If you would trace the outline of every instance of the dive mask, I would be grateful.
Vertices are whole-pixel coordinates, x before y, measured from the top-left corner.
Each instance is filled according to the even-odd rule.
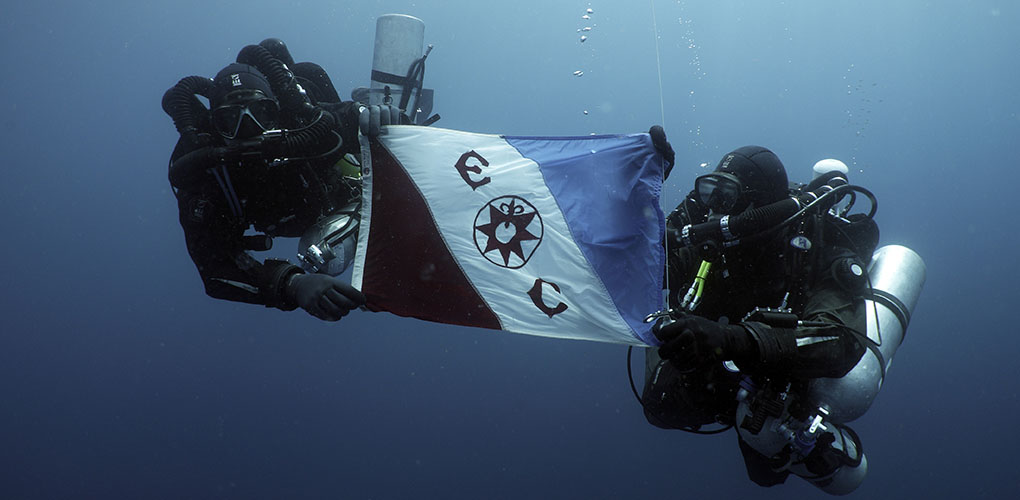
[[[699,203],[717,213],[730,214],[742,199],[743,186],[739,178],[731,174],[723,172],[713,172],[698,177],[695,182],[695,191]]]
[[[252,94],[255,99],[249,99],[233,104],[226,104],[212,109],[212,119],[214,127],[225,139],[236,139],[242,128],[242,124],[246,115],[264,132],[276,129],[278,124],[279,106],[276,101],[257,91]]]

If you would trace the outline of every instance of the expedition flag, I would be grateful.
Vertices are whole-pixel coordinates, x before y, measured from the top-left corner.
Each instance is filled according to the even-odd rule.
[[[644,316],[662,309],[663,245],[664,216],[659,206],[663,163],[647,134],[564,137],[511,137],[416,126],[388,126],[383,134],[363,147],[363,203],[352,284],[366,295],[368,309],[444,323],[488,328],[541,336],[643,345],[658,345]]]

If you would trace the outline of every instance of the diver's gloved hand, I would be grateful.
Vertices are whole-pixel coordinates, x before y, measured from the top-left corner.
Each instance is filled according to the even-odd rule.
[[[848,457],[844,451],[837,449],[832,446],[835,440],[834,434],[830,432],[825,432],[818,438],[814,447],[807,457],[803,461],[809,472],[820,477],[828,475],[844,464]]]
[[[410,119],[395,106],[389,105],[372,105],[370,106],[362,106],[359,111],[359,127],[362,134],[369,137],[377,137],[383,125],[410,124]]]
[[[710,362],[725,360],[741,359],[754,352],[753,340],[742,326],[724,324],[694,315],[686,314],[680,316],[673,321],[666,321],[655,326],[652,331],[662,343],[659,352],[661,358],[669,360],[679,367],[687,368]]]
[[[652,142],[657,152],[661,154],[666,162],[664,174],[664,179],[668,178],[675,161],[675,153],[672,147],[666,138],[666,135],[663,128],[659,125],[655,125],[650,128],[648,133],[651,137]]]
[[[365,298],[362,293],[343,281],[328,275],[318,274],[294,274],[288,281],[284,291],[286,295],[312,316],[327,321],[337,321],[354,309],[365,303]]]

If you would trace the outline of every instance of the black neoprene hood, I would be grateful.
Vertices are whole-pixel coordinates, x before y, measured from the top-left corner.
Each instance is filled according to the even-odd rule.
[[[739,148],[725,155],[714,171],[729,173],[737,177],[743,185],[744,198],[736,208],[737,212],[743,211],[752,203],[756,208],[785,199],[788,195],[788,180],[785,168],[777,156],[767,148],[752,145]]]

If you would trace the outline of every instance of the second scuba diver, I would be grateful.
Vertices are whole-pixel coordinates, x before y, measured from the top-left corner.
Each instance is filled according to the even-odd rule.
[[[365,302],[362,294],[344,281],[322,271],[331,268],[341,272],[346,265],[335,266],[338,255],[317,252],[325,246],[308,247],[317,253],[306,256],[304,268],[276,259],[257,260],[250,252],[269,250],[273,237],[301,237],[310,231],[342,233],[346,239],[356,228],[356,207],[360,200],[360,175],[355,158],[360,154],[358,132],[371,136],[379,133],[380,126],[407,120],[395,106],[383,105],[367,107],[353,101],[342,102],[327,73],[317,64],[305,62],[295,64],[285,44],[277,39],[271,39],[242,48],[235,62],[222,69],[213,79],[197,76],[186,77],[165,93],[162,108],[172,117],[180,137],[170,159],[169,179],[178,201],[180,221],[190,255],[200,274],[207,294],[216,298],[256,304],[287,310],[301,309],[322,320],[336,321]],[[208,98],[209,109],[196,97]]]
[[[667,218],[667,259],[668,309],[654,330],[662,346],[647,350],[645,386],[641,400],[647,420],[657,427],[707,434],[735,427],[749,477],[762,487],[783,483],[791,472],[834,494],[846,494],[861,484],[867,469],[860,441],[850,427],[828,420],[797,436],[803,447],[783,440],[799,431],[792,423],[808,420],[820,410],[807,394],[810,381],[823,377],[840,378],[852,370],[866,351],[865,295],[870,287],[865,272],[878,242],[878,228],[870,214],[851,214],[829,209],[851,191],[844,173],[831,173],[792,190],[783,164],[773,152],[759,146],[745,146],[723,156],[714,172],[697,177],[694,189]],[[673,153],[660,129],[651,133],[658,149],[669,157]],[[778,443],[774,449],[761,443],[762,435]]]

